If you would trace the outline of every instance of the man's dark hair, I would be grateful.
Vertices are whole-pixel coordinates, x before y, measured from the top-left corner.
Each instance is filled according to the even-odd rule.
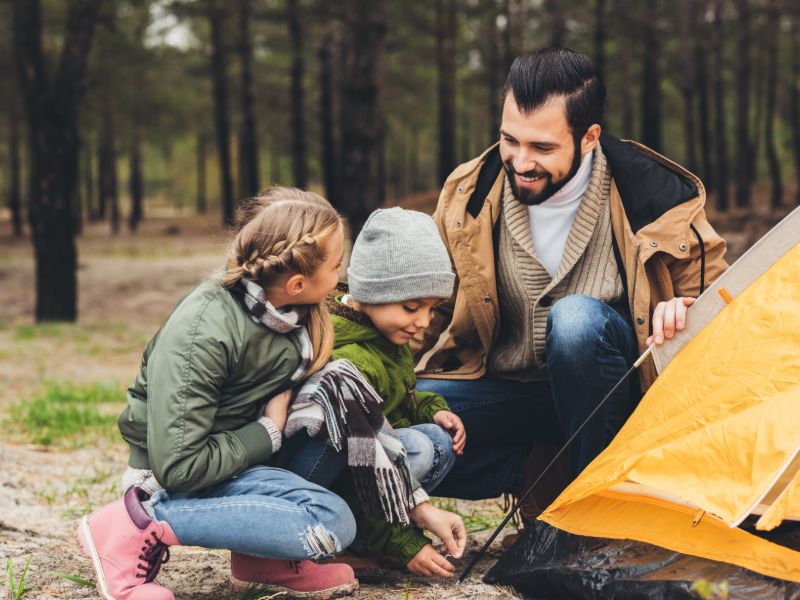
[[[603,119],[606,94],[604,85],[592,60],[584,55],[565,48],[548,48],[517,57],[511,67],[503,89],[503,103],[510,90],[521,113],[527,115],[543,105],[554,96],[564,96],[566,101],[566,117],[575,139],[580,140],[592,124],[601,124]]]

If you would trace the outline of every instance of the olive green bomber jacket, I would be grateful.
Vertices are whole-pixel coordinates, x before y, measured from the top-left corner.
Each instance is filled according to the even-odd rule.
[[[128,405],[118,419],[119,428],[130,449],[129,465],[134,468],[151,469],[159,483],[170,492],[194,492],[227,480],[249,467],[266,462],[273,452],[268,432],[256,421],[265,401],[289,386],[291,377],[301,362],[300,350],[292,335],[279,334],[254,321],[240,301],[216,279],[209,279],[198,286],[180,302],[146,347],[138,376],[128,391]]]

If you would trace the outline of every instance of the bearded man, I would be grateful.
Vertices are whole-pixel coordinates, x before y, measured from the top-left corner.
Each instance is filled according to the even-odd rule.
[[[696,296],[727,268],[724,242],[708,224],[704,210],[705,190],[699,178],[649,148],[601,133],[606,92],[590,58],[558,47],[521,56],[514,61],[504,87],[500,141],[477,158],[459,166],[445,182],[434,217],[456,270],[458,284],[452,300],[441,304],[418,350],[420,374],[418,389],[439,392],[463,421],[469,438],[466,450],[437,490],[437,495],[473,499],[524,491],[528,464],[528,480],[552,455],[541,450],[567,441],[650,343],[661,343],[684,327],[687,311]],[[650,360],[628,384],[621,386],[571,444],[566,476],[574,477],[611,441],[657,374]],[[532,518],[561,488],[551,479],[525,513]]]

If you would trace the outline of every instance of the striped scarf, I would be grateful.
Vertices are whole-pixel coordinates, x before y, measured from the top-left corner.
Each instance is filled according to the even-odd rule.
[[[413,490],[420,485],[411,476],[405,448],[386,419],[381,408],[383,401],[352,363],[343,358],[329,363],[304,383],[291,406],[284,434],[290,437],[305,429],[310,437],[326,436],[336,451],[347,450],[348,462],[359,500],[366,513],[375,516],[382,516],[389,522],[410,523],[409,511],[425,499]]]

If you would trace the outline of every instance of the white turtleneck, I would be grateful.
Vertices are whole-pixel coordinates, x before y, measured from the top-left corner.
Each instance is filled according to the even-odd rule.
[[[530,230],[536,255],[551,277],[556,277],[568,237],[583,195],[587,189],[591,178],[593,150],[583,156],[579,170],[566,185],[541,204],[528,206]]]

